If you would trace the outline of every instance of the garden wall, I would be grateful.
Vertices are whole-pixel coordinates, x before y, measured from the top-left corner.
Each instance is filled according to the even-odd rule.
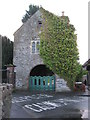
[[[8,84],[2,83],[4,84],[0,84],[0,120],[3,118],[9,118],[10,114],[11,104],[12,96],[12,92],[13,88],[12,84]]]

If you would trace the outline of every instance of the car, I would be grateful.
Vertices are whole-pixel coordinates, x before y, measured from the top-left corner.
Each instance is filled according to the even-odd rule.
[[[84,84],[81,82],[75,82],[74,87],[74,91],[81,91],[85,92],[85,84]]]

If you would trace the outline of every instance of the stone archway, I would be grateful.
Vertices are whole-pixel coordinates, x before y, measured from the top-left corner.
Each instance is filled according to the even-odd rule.
[[[31,70],[30,74],[29,85],[29,89],[32,90],[45,90],[43,91],[50,90],[55,90],[55,78],[54,74],[50,69],[46,67],[46,65],[41,64],[36,66]]]
[[[33,68],[32,69],[30,73],[30,76],[51,76],[55,74],[50,70],[50,69],[46,67],[46,65],[41,64],[39,65],[38,65]]]

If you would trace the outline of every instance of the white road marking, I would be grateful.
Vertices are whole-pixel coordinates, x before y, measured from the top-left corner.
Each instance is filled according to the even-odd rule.
[[[34,105],[25,105],[25,107],[36,112],[42,112],[42,109],[35,109],[31,107]]]
[[[78,100],[77,97],[74,96],[73,98],[67,97],[63,98],[65,99],[60,98],[62,99],[57,99],[45,101],[37,103],[29,104],[24,105],[23,108],[25,108],[31,110],[35,112],[38,112],[39,113],[43,111],[55,109],[63,106],[66,106],[71,103],[75,104],[73,103],[78,103],[84,101],[82,98],[83,97],[78,97]],[[47,99],[53,97],[52,95],[42,94],[38,94],[34,95],[28,96],[15,97],[12,99],[12,103],[18,103],[27,101],[31,101],[40,99],[47,98]],[[83,115],[84,117],[84,114]]]
[[[19,97],[15,97],[12,99],[12,103],[18,103],[22,102],[29,101],[36,99],[40,99],[53,97],[53,96],[45,94],[38,94],[34,95],[28,96]]]
[[[61,106],[65,106],[72,102],[73,103],[77,103],[81,101],[77,100],[70,100],[70,98],[68,99],[57,99],[49,101],[44,101],[39,103],[35,103],[30,105],[25,105],[24,107],[34,111],[36,112],[40,112],[48,110],[50,110],[61,107]],[[35,109],[36,106],[38,109]]]

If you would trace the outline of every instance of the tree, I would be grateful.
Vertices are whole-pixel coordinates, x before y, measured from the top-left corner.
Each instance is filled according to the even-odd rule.
[[[14,42],[10,41],[10,39],[5,36],[3,37],[2,35],[2,68],[5,68],[5,65],[9,64],[13,64],[13,43]]]
[[[77,35],[75,33],[75,29],[73,25],[69,23],[69,19],[68,16],[63,16],[59,17],[47,11],[42,8],[40,9],[43,15],[43,19],[42,23],[43,23],[41,30],[42,31],[40,35],[40,55],[42,58],[44,62],[53,72],[57,74],[61,77],[65,79],[70,87],[73,87],[73,82],[75,82],[76,78],[76,77],[79,72],[78,68],[79,64],[78,59],[79,61],[79,53],[77,47]]]
[[[39,6],[33,5],[29,5],[29,10],[27,11],[26,9],[26,13],[22,19],[23,24],[24,23],[36,12],[39,8]]]
[[[87,70],[83,70],[82,65],[80,63],[78,66],[78,73],[76,77],[76,81],[78,82],[83,80],[82,79],[83,75],[87,75],[88,71],[87,73]]]
[[[2,42],[1,41],[2,45],[2,70],[3,68],[2,75],[2,82],[6,82],[7,75],[6,66],[4,65],[13,64],[13,43],[14,42],[10,41],[10,39],[5,36],[1,36],[0,42],[1,40]]]

